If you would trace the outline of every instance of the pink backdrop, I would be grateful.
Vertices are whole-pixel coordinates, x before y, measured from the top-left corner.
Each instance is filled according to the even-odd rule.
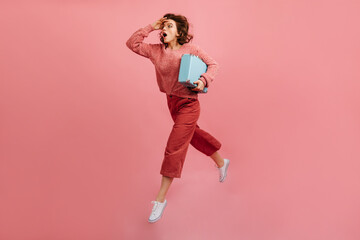
[[[149,239],[180,240],[188,239],[305,240],[356,240],[360,239],[360,176],[360,93],[360,54],[359,1],[316,1],[312,0],[296,1],[170,1],[34,1],[30,5],[19,1],[0,3],[0,239],[75,240]],[[220,185],[213,161],[190,146],[181,179],[175,179],[167,195],[168,204],[162,219],[153,225],[147,221],[161,181],[160,168],[165,147],[172,125],[164,94],[157,89],[154,67],[150,60],[135,54],[126,47],[125,42],[135,30],[159,19],[167,11],[186,15],[193,27],[194,41],[220,63],[220,72],[206,95],[200,95],[201,115],[198,124],[222,142],[221,156],[231,159],[227,180]],[[156,30],[145,42],[159,42]]]

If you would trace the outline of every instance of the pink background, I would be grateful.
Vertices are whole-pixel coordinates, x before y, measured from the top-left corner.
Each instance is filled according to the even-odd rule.
[[[360,126],[360,44],[360,2],[355,0],[303,1],[180,1],[34,1],[30,5],[19,1],[0,2],[0,240],[22,239],[85,239],[168,239],[173,240],[196,239],[301,240],[305,239],[360,240]],[[219,74],[206,95],[200,95],[201,115],[198,124],[222,142],[221,156],[231,159],[227,180],[221,184],[212,160],[190,146],[181,179],[174,179],[167,196],[168,204],[161,220],[154,224],[146,222],[160,185],[160,168],[167,139],[173,123],[167,108],[165,95],[157,89],[154,66],[149,60],[130,51],[124,44],[134,31],[160,18],[169,11],[187,16],[193,28],[194,40],[220,64]],[[156,31],[151,33],[146,42],[159,42]]]

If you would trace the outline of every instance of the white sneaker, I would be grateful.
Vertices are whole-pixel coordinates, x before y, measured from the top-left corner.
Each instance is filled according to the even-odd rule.
[[[220,182],[224,182],[225,179],[227,175],[227,171],[230,161],[229,159],[224,159],[224,164],[221,168],[217,167],[216,163],[215,166],[218,170],[219,168],[219,180]]]
[[[165,199],[166,200],[162,203],[157,201],[151,201],[152,204],[154,204],[151,214],[148,220],[151,223],[158,221],[160,219],[167,204],[167,200]]]

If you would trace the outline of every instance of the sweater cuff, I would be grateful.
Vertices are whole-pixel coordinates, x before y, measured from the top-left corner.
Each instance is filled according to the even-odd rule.
[[[151,25],[153,24],[149,24],[145,26],[144,29],[145,31],[150,32],[154,30],[155,30],[153,26]]]
[[[207,87],[207,83],[206,79],[202,76],[198,79],[200,80],[204,83],[204,87]]]

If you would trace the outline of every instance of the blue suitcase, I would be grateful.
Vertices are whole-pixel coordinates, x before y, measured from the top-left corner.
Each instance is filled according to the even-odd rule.
[[[181,58],[181,62],[180,67],[178,81],[185,86],[190,88],[194,88],[198,86],[194,82],[200,79],[201,74],[205,73],[207,69],[207,65],[198,57],[194,55],[190,54],[183,54]],[[197,92],[200,93],[207,93],[207,87],[204,87],[203,91]]]

